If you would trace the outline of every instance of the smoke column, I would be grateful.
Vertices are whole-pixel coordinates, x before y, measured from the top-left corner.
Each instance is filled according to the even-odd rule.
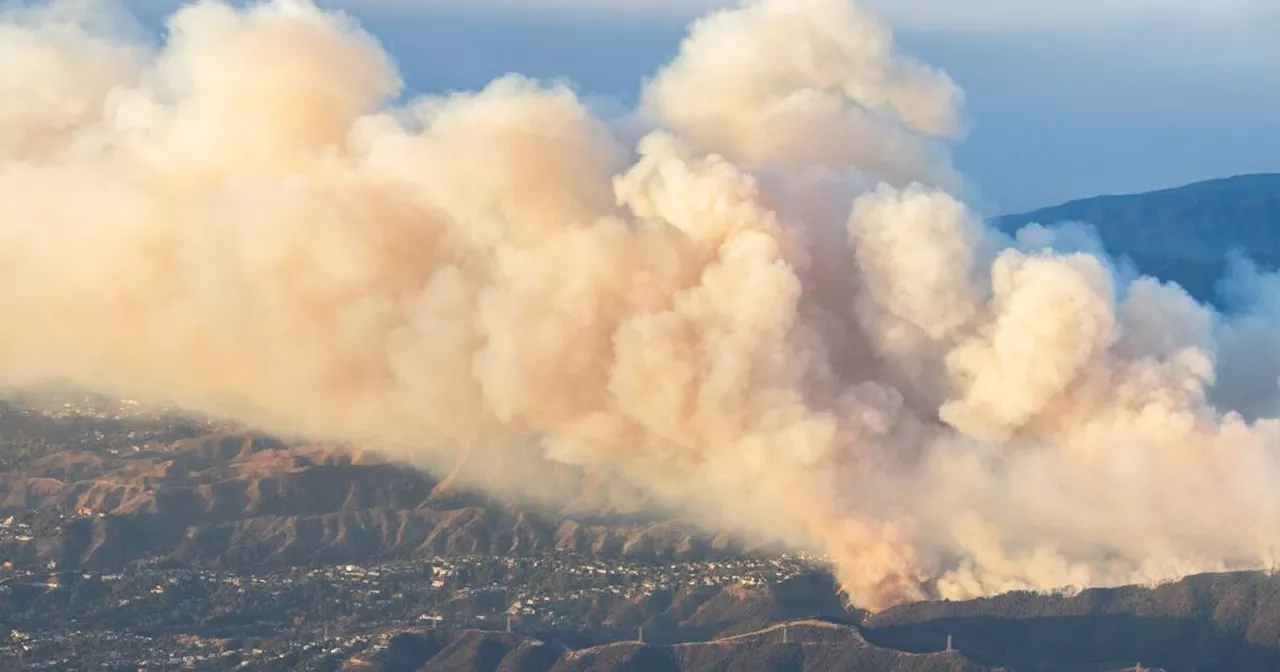
[[[0,357],[0,385],[14,389],[56,380],[232,416],[276,432],[368,444],[444,475],[469,451],[485,456],[487,487],[547,497],[537,464],[593,469],[660,506],[681,510],[708,528],[827,554],[853,600],[874,609],[913,599],[1156,580],[1196,571],[1263,566],[1280,538],[1277,396],[1276,279],[1241,263],[1239,317],[1218,315],[1175,286],[1121,274],[1082,227],[1031,227],[1010,238],[988,229],[959,199],[945,144],[960,137],[962,94],[947,76],[894,52],[891,33],[846,0],[758,0],[695,22],[677,58],[645,85],[638,116],[651,131],[633,146],[567,89],[509,76],[475,92],[398,103],[400,77],[376,41],[346,17],[294,0],[238,8],[207,0],[177,10],[159,47],[135,38],[127,17],[106,18],[96,2],[20,6],[0,15]]]

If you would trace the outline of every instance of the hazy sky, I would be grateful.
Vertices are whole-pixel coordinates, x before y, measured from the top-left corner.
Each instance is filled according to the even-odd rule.
[[[990,212],[1023,210],[1093,194],[1138,191],[1246,172],[1280,171],[1280,8],[1278,0],[869,0],[865,2],[893,25],[904,49],[949,72],[966,91],[969,135],[956,149],[957,160],[981,206]],[[325,0],[322,4],[345,8],[385,43],[415,92],[476,88],[503,72],[517,72],[540,77],[566,76],[587,93],[633,101],[639,82],[674,54],[687,20],[711,8],[732,4],[721,0]],[[177,3],[169,0],[126,0],[151,18]]]
[[[863,0],[862,4],[896,25],[931,26],[1024,25],[1066,21],[1081,22],[1148,20],[1154,15],[1190,20],[1233,20],[1277,13],[1275,0],[1074,0],[1070,3],[1045,0]],[[735,5],[737,0],[327,0],[332,3],[359,8],[378,6],[436,10],[466,8],[548,14],[561,13],[591,14],[597,17],[656,17],[683,20],[720,8]]]

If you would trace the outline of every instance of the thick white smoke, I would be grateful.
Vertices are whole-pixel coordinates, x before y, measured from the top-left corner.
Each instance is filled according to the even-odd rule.
[[[680,55],[644,88],[642,112],[655,130],[632,148],[567,89],[508,76],[477,92],[394,105],[400,78],[376,42],[345,17],[293,0],[240,9],[208,0],[178,10],[158,50],[95,18],[97,5],[32,6],[0,15],[0,315],[0,383],[11,388],[52,380],[175,402],[289,433],[368,443],[443,473],[465,452],[483,451],[484,484],[549,497],[543,464],[583,465],[715,529],[829,554],[853,599],[873,609],[907,599],[1144,580],[1270,561],[1280,478],[1276,375],[1280,356],[1269,338],[1280,308],[1257,300],[1246,317],[1228,322],[1174,287],[1120,276],[1078,229],[1030,228],[1011,240],[990,230],[948,191],[958,186],[941,143],[959,133],[959,90],[946,76],[894,53],[890,33],[845,0],[759,0],[695,23]],[[1264,294],[1275,278],[1239,273],[1242,302]]]

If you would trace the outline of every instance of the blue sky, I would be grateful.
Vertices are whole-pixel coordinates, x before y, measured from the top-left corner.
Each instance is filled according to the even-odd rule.
[[[1140,191],[1240,173],[1280,171],[1280,4],[1280,0],[1075,0],[867,0],[895,29],[903,49],[949,72],[966,91],[968,136],[954,151],[975,203],[989,214],[1019,211],[1094,194]],[[478,88],[496,76],[512,71],[538,77],[568,77],[586,93],[633,101],[640,82],[674,54],[687,20],[725,0],[323,0],[356,16],[393,54],[410,86],[418,92]],[[177,4],[163,0],[127,0],[149,19]]]

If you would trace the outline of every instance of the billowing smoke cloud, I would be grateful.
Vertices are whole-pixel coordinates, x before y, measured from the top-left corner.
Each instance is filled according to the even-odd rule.
[[[771,166],[795,169],[816,165],[864,170],[900,186],[915,180],[951,181],[947,160],[925,138],[954,136],[959,132],[958,105],[962,94],[949,78],[893,51],[892,34],[848,0],[795,0],[791,2],[753,2],[738,11],[720,11],[696,23],[677,60],[661,71],[645,89],[645,108],[695,149],[720,153],[749,167]]]
[[[645,87],[641,112],[653,131],[631,148],[568,89],[506,76],[481,91],[399,104],[400,80],[386,53],[350,20],[296,0],[239,8],[205,0],[174,13],[162,46],[153,48],[83,4],[26,7],[0,16],[0,315],[0,384],[12,388],[54,380],[178,403],[284,432],[371,445],[445,474],[463,453],[481,452],[483,486],[552,498],[553,474],[582,467],[714,529],[828,554],[851,597],[869,608],[920,598],[1153,579],[1270,562],[1280,478],[1275,348],[1268,336],[1280,317],[1265,273],[1237,274],[1246,317],[1227,321],[1174,287],[1120,273],[1082,229],[1030,227],[1012,239],[991,231],[950,192],[958,185],[941,144],[960,132],[960,92],[946,76],[894,53],[890,33],[845,0],[759,0],[695,23],[678,57]]]

